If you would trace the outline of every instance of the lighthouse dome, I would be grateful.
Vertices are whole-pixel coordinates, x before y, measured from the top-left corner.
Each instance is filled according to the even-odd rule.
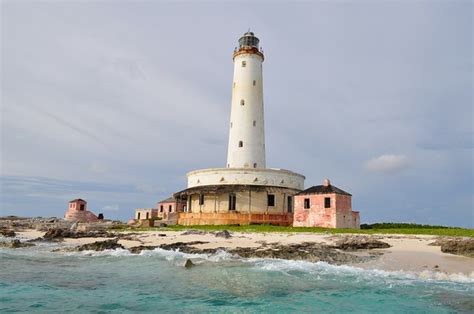
[[[259,39],[255,36],[253,32],[247,31],[239,40],[239,47],[254,47],[258,49],[259,47]]]

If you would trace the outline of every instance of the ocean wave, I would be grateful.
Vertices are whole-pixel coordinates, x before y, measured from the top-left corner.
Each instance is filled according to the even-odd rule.
[[[78,252],[65,252],[64,255],[67,256],[80,256],[101,257],[105,256],[118,257],[160,257],[164,258],[169,261],[181,260],[190,259],[199,263],[204,261],[213,262],[221,262],[227,260],[236,259],[235,255],[232,255],[225,251],[219,251],[214,254],[192,254],[181,252],[178,250],[165,250],[160,248],[156,248],[152,250],[143,250],[138,254],[133,254],[126,249],[110,249],[102,251],[85,250]]]
[[[120,257],[156,257],[163,258],[168,261],[178,264],[187,259],[192,260],[194,264],[200,264],[208,262],[216,263],[228,261],[237,261],[250,264],[257,270],[283,273],[289,275],[293,272],[307,273],[316,277],[333,275],[348,276],[356,277],[359,280],[390,279],[395,280],[400,283],[406,284],[415,281],[428,281],[462,283],[474,283],[474,272],[467,275],[460,273],[453,273],[449,274],[444,272],[424,270],[419,272],[411,271],[391,271],[376,269],[369,269],[346,265],[334,265],[324,262],[315,262],[278,259],[252,258],[242,258],[224,251],[219,251],[214,254],[192,254],[181,252],[178,250],[166,250],[159,248],[151,250],[144,250],[137,254],[133,254],[125,249],[121,249],[98,251],[86,251],[63,253],[68,256],[84,256],[99,257],[103,256]]]
[[[248,259],[247,262],[254,263],[256,268],[265,271],[278,271],[287,274],[294,271],[303,272],[318,276],[325,275],[332,275],[336,274],[343,275],[356,276],[362,280],[368,280],[376,278],[383,279],[394,279],[405,282],[417,280],[462,283],[474,283],[474,271],[467,275],[460,273],[453,273],[449,274],[444,272],[424,270],[419,272],[411,271],[391,271],[376,269],[369,269],[346,265],[334,265],[323,262],[312,262],[275,259]]]

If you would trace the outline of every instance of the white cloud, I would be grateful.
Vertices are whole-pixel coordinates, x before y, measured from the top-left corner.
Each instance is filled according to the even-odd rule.
[[[409,166],[409,159],[405,155],[387,154],[383,155],[370,159],[366,164],[366,168],[371,171],[375,172],[388,173],[395,173],[401,171],[405,169]]]

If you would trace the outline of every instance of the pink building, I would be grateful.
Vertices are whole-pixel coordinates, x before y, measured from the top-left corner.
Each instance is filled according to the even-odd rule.
[[[293,226],[298,227],[314,227],[337,228],[347,228],[360,229],[360,221],[359,212],[352,210],[351,199],[352,195],[332,185],[328,179],[325,179],[323,185],[313,186],[299,193],[294,196],[295,210],[294,215]]]
[[[186,204],[186,202],[180,201],[172,197],[171,197],[157,203],[158,215],[158,217],[162,218],[168,216],[170,212],[171,213],[179,212],[183,212]]]
[[[90,211],[87,210],[87,203],[85,200],[81,199],[74,199],[69,202],[69,206],[68,209],[65,214],[65,220],[71,221],[84,222],[94,222],[99,220],[97,216]]]

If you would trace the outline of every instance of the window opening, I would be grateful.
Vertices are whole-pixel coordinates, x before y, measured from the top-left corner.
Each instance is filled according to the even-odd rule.
[[[267,204],[270,208],[271,207],[275,206],[275,195],[271,194],[268,194],[267,197]]]
[[[310,207],[310,200],[309,198],[305,198],[304,201],[304,207],[305,209],[309,209]]]
[[[331,206],[331,199],[328,197],[324,199],[325,208],[330,208]]]

